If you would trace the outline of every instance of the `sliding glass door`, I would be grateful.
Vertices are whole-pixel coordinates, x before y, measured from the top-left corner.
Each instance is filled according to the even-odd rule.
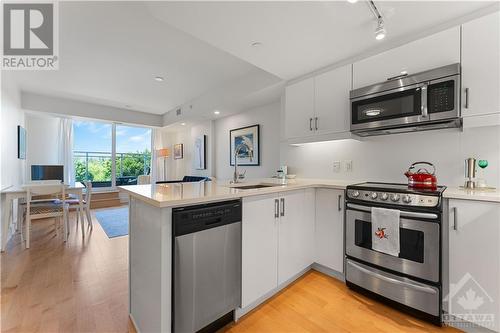
[[[95,188],[106,188],[122,185],[136,184],[138,175],[149,174],[151,154],[151,129],[147,128],[118,125],[108,123],[89,121],[74,121],[73,155],[76,181],[91,181]]]
[[[145,175],[149,174],[151,157],[151,129],[147,128],[135,127],[120,125],[116,125],[116,153],[115,157],[116,173],[116,186],[137,184],[137,177],[140,175]]]

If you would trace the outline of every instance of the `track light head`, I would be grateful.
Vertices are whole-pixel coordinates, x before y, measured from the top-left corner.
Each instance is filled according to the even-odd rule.
[[[381,40],[385,38],[387,32],[386,31],[384,25],[383,19],[380,16],[377,21],[377,27],[375,30],[375,37],[377,40]]]

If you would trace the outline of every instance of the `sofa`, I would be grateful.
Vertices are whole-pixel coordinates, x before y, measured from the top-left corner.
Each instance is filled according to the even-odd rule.
[[[182,183],[193,182],[210,181],[210,178],[208,177],[194,176],[184,176],[182,180],[178,180],[162,181],[157,181],[156,184],[175,183]]]

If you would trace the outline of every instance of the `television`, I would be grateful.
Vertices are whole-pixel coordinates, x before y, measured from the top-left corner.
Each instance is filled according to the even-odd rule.
[[[31,180],[35,181],[42,180],[59,180],[64,183],[64,172],[63,165],[31,165]]]

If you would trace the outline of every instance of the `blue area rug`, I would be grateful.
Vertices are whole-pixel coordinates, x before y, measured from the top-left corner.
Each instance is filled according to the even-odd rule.
[[[95,213],[97,219],[109,238],[112,238],[121,236],[128,235],[129,223],[129,207],[122,207],[124,208],[102,210]]]

